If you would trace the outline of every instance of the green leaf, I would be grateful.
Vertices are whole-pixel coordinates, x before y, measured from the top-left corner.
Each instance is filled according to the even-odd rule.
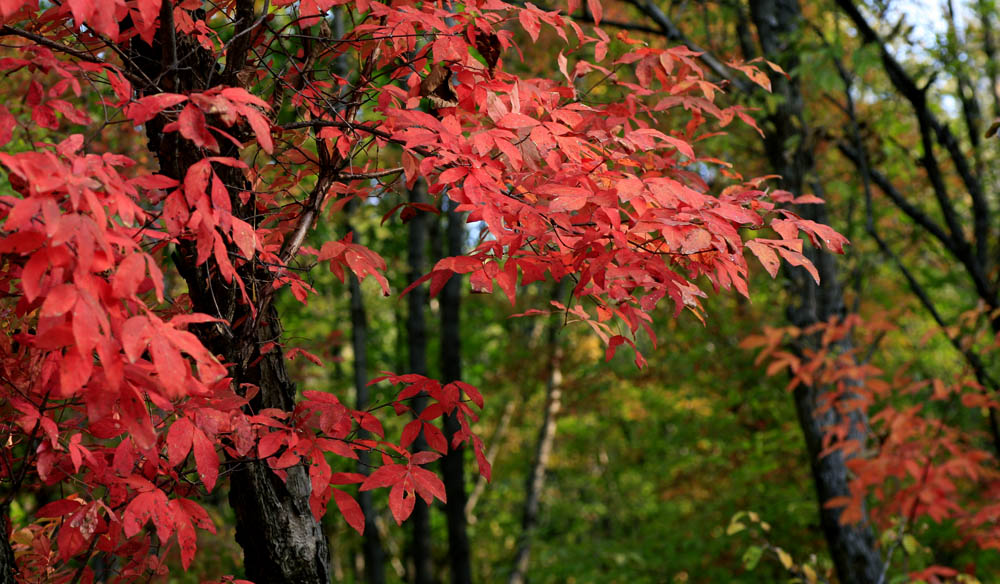
[[[758,564],[763,554],[763,549],[758,546],[753,546],[748,548],[743,555],[742,560],[744,567],[748,570],[754,570]]]

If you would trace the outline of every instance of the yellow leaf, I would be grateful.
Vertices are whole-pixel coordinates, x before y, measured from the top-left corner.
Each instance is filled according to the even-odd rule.
[[[806,581],[810,584],[814,584],[818,581],[816,573],[813,568],[807,565],[802,565],[802,571],[806,578]]]
[[[726,531],[726,535],[733,535],[745,529],[745,525],[739,522],[732,522],[728,527]]]
[[[910,555],[914,555],[919,549],[919,543],[914,536],[908,534],[903,537],[902,541],[902,545],[905,551]]]
[[[779,548],[775,548],[775,551],[778,556],[780,562],[785,569],[791,569],[794,564],[793,560],[790,554],[783,550]]]

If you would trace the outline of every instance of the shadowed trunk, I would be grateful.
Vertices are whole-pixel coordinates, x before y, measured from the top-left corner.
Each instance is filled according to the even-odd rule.
[[[13,551],[10,541],[10,530],[9,505],[3,505],[0,509],[0,528],[2,528],[2,533],[0,533],[0,584],[15,584],[17,569]]]
[[[448,552],[452,584],[472,584],[469,543],[467,531],[466,500],[466,483],[464,467],[465,447],[461,446],[451,450],[452,438],[461,429],[457,420],[453,415],[447,415],[444,421],[444,432],[449,444],[449,451],[441,461],[442,476],[446,491],[447,501],[445,508],[448,528],[449,548]],[[460,311],[462,276],[455,274],[446,283],[440,294],[441,316],[441,366],[442,384],[462,379]],[[465,234],[465,215],[454,210],[455,204],[449,199],[447,203],[447,224],[446,235],[448,256],[462,256]]]
[[[881,575],[883,563],[875,544],[871,528],[866,522],[843,526],[839,520],[842,510],[824,506],[830,499],[849,495],[849,474],[843,454],[839,452],[820,457],[823,437],[830,428],[842,421],[836,407],[821,414],[817,412],[818,403],[826,387],[800,384],[794,392],[796,410],[805,441],[819,504],[821,524],[840,582],[844,584],[876,583]],[[808,175],[813,171],[814,159],[797,78],[788,79],[780,75],[771,75],[773,92],[783,98],[781,104],[768,114],[765,144],[767,155],[774,171],[782,176],[781,186],[798,195],[804,192]],[[846,311],[835,261],[831,254],[807,245],[805,252],[820,274],[821,282],[818,286],[802,268],[786,268],[795,301],[788,311],[793,325],[804,327],[844,315]],[[786,40],[796,38],[802,13],[796,0],[750,0],[750,12],[765,58],[775,62],[794,74],[799,65],[794,49],[785,45]],[[804,218],[827,225],[828,219],[825,205],[799,205],[794,211]],[[797,350],[802,351],[814,345],[818,339],[801,340]],[[859,428],[864,414],[856,413],[852,415],[852,428]]]
[[[319,521],[313,517],[309,504],[311,485],[305,466],[298,465],[288,468],[285,482],[262,461],[231,461],[229,469],[230,485],[229,501],[236,515],[236,540],[243,549],[246,577],[254,582],[280,584],[326,584],[330,583],[329,548]],[[181,240],[177,246],[173,260],[187,284],[194,311],[218,317],[225,322],[190,327],[208,349],[230,365],[233,387],[241,391],[246,383],[260,388],[251,405],[252,409],[273,408],[289,411],[294,407],[295,387],[288,375],[280,350],[260,355],[259,347],[283,335],[277,311],[269,304],[255,320],[236,286],[223,280],[213,259],[198,265],[195,240]],[[225,71],[217,67],[216,60],[196,43],[175,41],[171,25],[160,28],[152,47],[134,38],[131,61],[142,66],[147,77],[162,77],[161,86],[174,91],[198,91],[219,83],[231,83],[249,47],[237,42],[231,47]],[[150,149],[159,161],[160,173],[183,182],[189,168],[204,156],[176,132],[166,133],[162,130],[167,120],[161,115],[145,124]],[[216,164],[212,167],[228,190],[234,217],[256,224],[256,200],[241,170]],[[272,272],[255,262],[245,264],[238,270],[245,281],[255,282],[259,290],[270,290],[273,277]],[[253,1],[241,0],[236,10],[241,26],[250,26],[255,19]],[[167,45],[183,47],[187,70],[182,74],[171,66]],[[221,140],[221,156],[238,158],[239,152],[228,140]],[[252,193],[245,202],[238,195],[244,191]],[[170,6],[164,2],[163,16],[168,16]]]
[[[556,433],[556,419],[561,406],[561,390],[562,382],[561,363],[563,352],[558,335],[562,325],[562,315],[558,313],[551,316],[547,332],[547,343],[549,354],[549,361],[544,414],[542,424],[539,431],[534,460],[526,485],[526,494],[523,508],[522,531],[518,544],[514,564],[514,569],[508,580],[508,584],[524,584],[530,560],[530,554],[549,460]],[[553,285],[553,300],[561,300],[566,280]]]
[[[366,411],[370,402],[367,372],[367,349],[368,323],[360,284],[355,274],[349,273],[348,278],[350,297],[351,336],[354,359],[353,365],[356,396],[355,408],[360,411]],[[371,491],[359,491],[358,501],[365,518],[365,529],[363,539],[363,550],[366,580],[370,584],[385,584],[385,555],[375,520],[375,513]],[[366,476],[370,471],[370,452],[361,449],[358,453],[358,471]],[[369,433],[363,429],[358,432],[359,439],[366,439],[370,437]],[[356,233],[349,224],[347,229],[348,233]]]
[[[409,292],[407,298],[408,314],[406,323],[408,344],[409,373],[427,375],[427,359],[426,355],[427,333],[424,312],[427,292],[424,286],[418,286]],[[418,496],[410,520],[412,527],[411,557],[413,564],[413,584],[431,584],[433,580],[429,506]],[[408,244],[408,282],[412,283],[424,274],[430,217],[423,211],[418,211],[409,223]],[[426,184],[419,180],[410,192],[410,200],[414,203],[424,203],[426,198]],[[413,444],[414,453],[428,449],[422,431]],[[426,397],[418,394],[413,403],[414,410],[418,413],[424,409]]]

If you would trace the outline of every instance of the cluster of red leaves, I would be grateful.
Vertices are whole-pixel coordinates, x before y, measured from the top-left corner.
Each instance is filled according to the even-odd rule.
[[[764,334],[748,337],[741,345],[748,349],[761,349],[756,362],[769,362],[767,369],[769,376],[788,370],[790,391],[802,383],[826,388],[820,396],[817,416],[834,408],[840,422],[827,428],[822,456],[841,452],[852,475],[850,496],[831,499],[825,503],[830,508],[843,508],[840,521],[847,524],[867,520],[866,512],[881,529],[892,529],[897,542],[923,520],[954,523],[966,537],[985,549],[1000,549],[1000,506],[995,501],[1000,488],[1000,477],[995,454],[982,449],[989,439],[983,430],[967,428],[968,419],[983,419],[983,413],[1000,405],[979,383],[963,374],[952,380],[913,378],[904,369],[889,373],[864,360],[870,346],[897,330],[895,326],[885,321],[866,321],[856,314],[801,330],[795,327],[765,328]],[[909,575],[917,581],[957,575],[951,567],[933,566],[927,570]],[[785,348],[789,342],[804,337],[819,338],[817,346],[799,355]],[[855,349],[845,350],[844,340],[852,338]]]
[[[241,409],[248,401],[232,391],[225,368],[186,327],[193,323],[212,323],[215,319],[183,311],[184,298],[175,299],[173,308],[156,309],[163,300],[162,252],[174,236],[169,229],[176,217],[163,216],[166,229],[158,231],[141,201],[181,198],[189,207],[206,209],[198,221],[177,222],[178,230],[200,228],[213,243],[199,248],[227,261],[223,233],[249,258],[254,254],[253,231],[246,247],[239,240],[238,219],[227,216],[222,200],[190,202],[187,193],[209,196],[154,174],[127,178],[118,172],[127,160],[111,155],[79,154],[81,136],[73,135],[51,149],[0,156],[23,197],[0,196],[0,217],[3,221],[1,288],[18,292],[6,310],[2,346],[6,435],[13,439],[3,461],[6,481],[38,480],[47,486],[70,480],[85,489],[37,510],[39,524],[22,532],[22,571],[52,576],[52,566],[94,549],[124,558],[120,574],[126,578],[166,569],[151,550],[153,531],[142,530],[150,522],[160,543],[176,540],[185,567],[195,552],[195,527],[215,531],[209,516],[193,499],[215,488],[220,472],[220,452],[233,461],[255,453],[277,471],[307,460],[313,485],[311,503],[318,518],[332,495],[351,525],[362,531],[365,523],[352,496],[330,485],[357,483],[364,477],[331,473],[325,452],[356,459],[356,450],[390,448],[406,465],[397,464],[386,454],[386,469],[404,468],[405,476],[378,472],[361,489],[390,485],[391,508],[399,521],[410,513],[413,492],[443,497],[443,486],[434,474],[419,467],[437,456],[416,455],[383,440],[351,440],[355,426],[383,436],[381,425],[370,413],[348,410],[331,394],[307,391],[293,413],[267,410],[248,415]],[[421,417],[427,421],[455,411],[464,425],[458,443],[472,437],[467,420],[473,414],[455,391],[429,392],[431,399],[441,399]],[[15,448],[30,448],[20,465],[12,456]],[[478,392],[464,384],[460,387],[482,407]],[[406,494],[411,499],[406,510],[396,502]]]
[[[201,343],[196,331],[232,325],[191,311],[188,297],[165,298],[163,269],[172,244],[193,244],[197,263],[236,285],[251,308],[271,295],[242,280],[240,268],[254,261],[272,271],[274,287],[288,286],[303,302],[311,288],[288,264],[300,255],[316,255],[337,274],[373,275],[388,293],[384,260],[352,239],[326,243],[316,252],[295,240],[314,220],[294,198],[313,188],[310,201],[333,215],[350,200],[387,192],[371,180],[389,174],[381,153],[395,152],[408,185],[422,178],[488,227],[490,236],[466,257],[443,259],[427,276],[435,293],[452,274],[469,274],[474,291],[491,291],[494,281],[513,303],[517,287],[546,278],[576,277],[575,296],[596,299],[596,317],[577,304],[567,308],[601,334],[611,350],[629,340],[608,323],[617,317],[635,335],[661,299],[698,311],[698,279],[747,294],[745,247],[774,275],[780,258],[809,268],[798,232],[839,251],[845,240],[833,231],[776,208],[759,186],[693,150],[710,117],[722,128],[737,118],[754,124],[742,109],[714,105],[719,88],[707,80],[690,50],[648,48],[622,35],[625,55],[609,58],[610,38],[598,28],[589,33],[558,13],[492,0],[466,2],[459,13],[445,2],[350,2],[356,25],[324,58],[350,52],[372,72],[354,91],[357,103],[370,103],[360,121],[357,109],[328,108],[353,81],[337,76],[298,83],[305,72],[290,68],[282,80],[297,90],[288,104],[252,92],[271,77],[267,52],[282,44],[266,33],[250,35],[262,58],[241,87],[221,87],[185,94],[137,90],[113,56],[125,52],[120,23],[129,16],[134,34],[151,43],[161,15],[160,0],[76,1],[41,5],[35,0],[0,0],[0,17],[7,25],[24,27],[19,55],[0,59],[0,70],[26,82],[3,88],[12,111],[0,106],[0,143],[29,123],[67,137],[0,154],[12,190],[0,197],[0,290],[4,290],[4,335],[0,342],[0,406],[4,413],[1,475],[14,493],[31,485],[72,485],[67,496],[36,511],[34,521],[14,534],[21,572],[27,580],[58,581],[74,579],[73,559],[92,577],[85,561],[95,552],[117,556],[123,581],[164,573],[164,556],[176,542],[184,567],[194,559],[197,529],[215,529],[197,498],[214,489],[226,466],[247,458],[262,458],[281,476],[290,465],[308,464],[314,514],[323,514],[331,497],[352,527],[364,528],[358,504],[340,485],[389,488],[390,509],[398,522],[410,515],[416,497],[445,499],[442,484],[425,466],[457,443],[471,442],[483,474],[489,474],[467,400],[483,407],[478,391],[460,382],[445,385],[417,376],[388,376],[388,382],[406,384],[393,405],[398,415],[410,415],[407,399],[424,392],[433,402],[405,427],[400,443],[384,440],[381,424],[371,413],[350,410],[331,394],[308,390],[292,412],[245,408],[255,388],[233,388],[226,366]],[[137,127],[168,119],[161,129],[204,157],[176,180],[146,171],[127,154],[101,153],[67,124],[92,125],[80,80],[107,79],[102,110]],[[567,43],[557,62],[564,80],[521,79],[503,70],[502,55],[520,51],[509,28],[515,22],[535,41],[545,25]],[[191,17],[200,1],[173,2],[174,33],[224,57],[225,46],[206,22]],[[272,3],[302,31],[340,0]],[[383,464],[369,476],[332,472],[327,455],[355,459],[359,450],[378,450]],[[438,68],[455,100],[439,99],[434,114],[416,110],[426,95],[426,70]],[[223,166],[240,170],[255,192],[234,193],[218,173]],[[603,104],[577,87],[595,77],[618,99]],[[714,196],[698,171],[711,167],[734,184]],[[449,445],[433,422],[444,415],[456,415],[461,428]],[[772,227],[779,238],[744,240],[739,229]],[[260,150],[242,160],[220,154],[227,143],[250,150]],[[233,22],[234,3],[221,3],[208,17]],[[234,199],[246,204],[253,197],[255,218],[235,216]],[[414,454],[408,448],[420,430],[433,450]],[[274,109],[290,108],[297,121],[278,128]],[[660,131],[673,115],[685,116],[682,130]],[[359,427],[381,439],[356,439]],[[600,3],[590,0],[590,10],[600,19]]]

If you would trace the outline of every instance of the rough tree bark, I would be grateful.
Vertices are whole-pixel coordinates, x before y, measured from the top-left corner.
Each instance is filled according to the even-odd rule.
[[[17,568],[9,536],[10,517],[9,514],[9,504],[0,505],[0,541],[0,584],[15,584],[16,580]]]
[[[467,497],[464,463],[465,448],[460,446],[445,455],[441,461],[442,474],[447,496],[445,511],[447,520],[449,544],[448,552],[452,584],[472,584],[469,540],[467,532],[467,517],[465,511]],[[442,384],[462,379],[460,310],[462,277],[456,274],[451,277],[440,293],[441,319],[441,338],[440,351]],[[457,212],[452,201],[447,199],[447,217],[446,240],[448,256],[462,256],[465,234],[465,214]],[[444,421],[444,432],[450,447],[453,437],[460,429],[457,419],[449,414]]]
[[[825,503],[835,497],[849,495],[849,474],[844,456],[839,452],[821,456],[823,438],[827,430],[842,420],[834,407],[821,414],[816,411],[826,387],[802,384],[794,392],[796,410],[805,440],[820,508],[821,524],[840,582],[847,584],[876,583],[882,572],[882,559],[876,547],[871,527],[866,522],[843,526],[839,520],[841,509],[826,508]],[[782,176],[782,187],[796,194],[802,194],[814,163],[808,128],[797,78],[771,75],[773,92],[784,99],[767,117],[765,148],[774,171]],[[832,254],[807,245],[806,254],[819,271],[821,282],[818,286],[802,268],[787,269],[795,300],[788,312],[793,325],[802,327],[844,316],[846,312],[836,264]],[[798,67],[797,55],[785,45],[788,39],[796,38],[802,14],[797,0],[750,0],[750,13],[764,56],[794,74]],[[825,205],[800,205],[794,210],[804,218],[826,224],[828,219]],[[852,428],[860,428],[862,413],[854,413],[851,420]],[[817,339],[804,339],[798,350],[804,350]]]
[[[426,351],[427,333],[424,312],[427,292],[424,286],[418,286],[409,292],[407,298],[408,314],[406,322],[408,345],[409,373],[428,375]],[[431,584],[433,577],[429,506],[418,497],[410,520],[412,524],[411,558],[413,563],[413,584]],[[426,259],[426,251],[430,217],[423,211],[418,211],[409,223],[408,240],[408,283],[412,283],[424,274]],[[426,198],[426,184],[419,180],[410,191],[410,200],[414,203],[424,203]],[[414,443],[414,452],[427,450],[422,431]],[[417,395],[412,406],[417,413],[422,412],[426,397]]]
[[[328,584],[330,580],[328,543],[320,524],[313,516],[308,502],[311,486],[306,469],[301,465],[288,468],[287,481],[283,481],[264,462],[242,461],[231,465],[229,500],[236,516],[236,539],[243,549],[246,576],[253,581],[280,584]],[[276,310],[269,303],[255,319],[235,287],[223,279],[211,261],[197,265],[194,241],[181,241],[173,257],[178,270],[186,282],[194,310],[221,318],[224,322],[192,328],[205,345],[229,365],[235,389],[251,383],[260,389],[252,408],[278,408],[289,412],[294,407],[295,387],[289,377],[280,350],[260,355],[259,346],[282,336],[281,326]],[[192,41],[174,34],[169,4],[164,2],[161,17],[163,22],[152,47],[134,38],[129,68],[141,68],[146,76],[159,79],[164,90],[181,91],[203,90],[220,83],[232,83],[245,63],[248,44],[236,41],[230,46],[225,69],[218,68],[215,59]],[[203,156],[177,133],[162,133],[166,121],[161,115],[145,125],[150,148],[160,164],[160,173],[183,182],[188,169]],[[228,189],[234,215],[253,224],[257,209],[253,195],[244,204],[238,195],[243,191],[253,192],[240,170],[217,164],[214,169]],[[260,291],[271,290],[272,274],[261,266],[249,263],[241,268],[243,279]],[[253,0],[239,0],[237,34],[248,29],[256,19]],[[224,139],[221,155],[238,158],[237,148]],[[185,72],[175,69],[173,56],[178,51],[185,59]]]
[[[538,435],[534,460],[526,484],[526,493],[523,507],[522,532],[518,542],[513,571],[508,580],[508,584],[525,584],[530,555],[549,460],[556,433],[556,421],[561,405],[562,372],[561,367],[563,352],[558,335],[561,328],[561,314],[555,314],[550,317],[546,340],[549,352],[549,359],[543,420]],[[561,300],[565,288],[565,280],[553,285],[553,300]]]

